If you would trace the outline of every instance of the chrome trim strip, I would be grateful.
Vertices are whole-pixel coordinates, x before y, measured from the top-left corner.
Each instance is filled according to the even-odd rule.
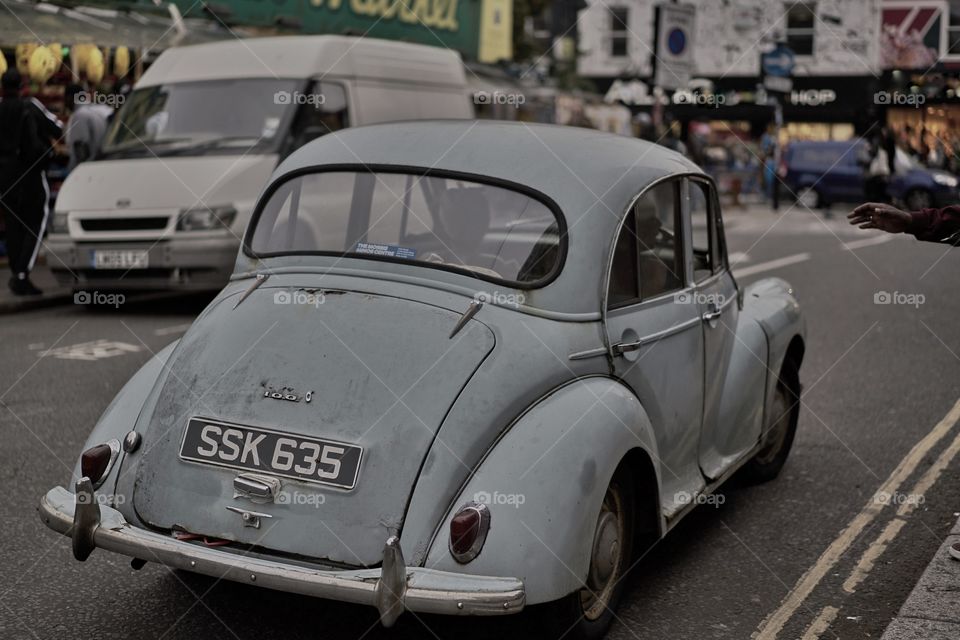
[[[598,347],[573,353],[568,355],[568,360],[580,360],[607,355],[608,351],[607,347]]]
[[[639,342],[644,345],[663,339],[686,330],[701,323],[701,319],[699,315],[661,331],[640,338]]]
[[[377,588],[381,581],[382,569],[370,569],[339,571],[317,569],[247,556],[240,552],[222,547],[208,547],[175,539],[171,536],[142,529],[128,523],[117,510],[100,504],[98,522],[84,527],[95,546],[124,555],[189,571],[292,593],[374,606],[378,604]],[[502,615],[518,613],[525,607],[525,588],[519,578],[479,576],[409,566],[406,570],[406,587],[402,596],[403,610],[446,615]],[[38,510],[42,521],[50,528],[64,535],[73,536],[75,496],[62,487],[54,487],[41,500]],[[385,564],[402,567],[402,559],[385,557]]]

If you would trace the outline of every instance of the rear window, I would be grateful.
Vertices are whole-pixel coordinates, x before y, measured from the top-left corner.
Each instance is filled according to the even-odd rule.
[[[852,157],[855,156],[856,148],[852,147],[802,147],[794,149],[790,156],[790,162],[793,164],[814,167],[821,167],[825,169],[835,165],[839,165],[842,158],[848,155]]]
[[[250,252],[258,256],[309,254],[323,254],[411,263],[426,267],[458,271],[480,278],[526,287],[542,285],[559,271],[564,242],[562,221],[553,209],[535,197],[513,189],[458,177],[392,172],[336,171],[304,174],[282,183],[265,201],[248,238]]]

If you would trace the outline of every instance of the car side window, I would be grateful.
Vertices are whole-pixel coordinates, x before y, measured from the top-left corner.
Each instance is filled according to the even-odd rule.
[[[638,302],[640,298],[636,234],[636,220],[633,210],[627,216],[616,243],[614,250],[610,278],[608,298],[608,307],[614,308]]]
[[[678,181],[669,181],[651,188],[638,200],[626,218],[613,250],[608,297],[608,307],[614,308],[653,298],[683,288],[683,252],[679,234],[675,233],[679,216],[678,203]]]
[[[646,300],[683,288],[683,253],[680,235],[676,231],[679,227],[678,189],[680,181],[666,181],[648,190],[637,202],[635,208],[641,300]]]
[[[326,82],[312,82],[304,93],[296,92],[292,94],[297,99],[296,112],[284,150],[284,155],[287,155],[305,144],[321,136],[348,127],[346,95],[343,88],[338,84]]]
[[[716,242],[716,236],[714,232],[714,221],[713,202],[710,186],[706,183],[688,179],[687,184],[688,208],[691,222],[694,278],[695,282],[700,282],[711,276],[716,270],[718,266]]]

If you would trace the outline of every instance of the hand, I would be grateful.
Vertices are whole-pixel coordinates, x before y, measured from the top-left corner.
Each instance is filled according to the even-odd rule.
[[[879,203],[866,203],[857,207],[848,216],[851,225],[858,225],[862,229],[879,229],[891,233],[902,233],[906,231],[912,219],[911,214],[887,204]]]

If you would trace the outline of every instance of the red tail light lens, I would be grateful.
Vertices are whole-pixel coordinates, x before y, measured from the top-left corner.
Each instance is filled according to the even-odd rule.
[[[112,442],[97,445],[83,452],[81,456],[80,466],[82,476],[88,477],[96,488],[104,479],[112,463],[120,449],[119,442],[111,441]]]
[[[470,562],[479,554],[483,546],[490,525],[490,512],[486,505],[472,502],[462,506],[450,521],[450,552],[457,561],[463,564]]]

